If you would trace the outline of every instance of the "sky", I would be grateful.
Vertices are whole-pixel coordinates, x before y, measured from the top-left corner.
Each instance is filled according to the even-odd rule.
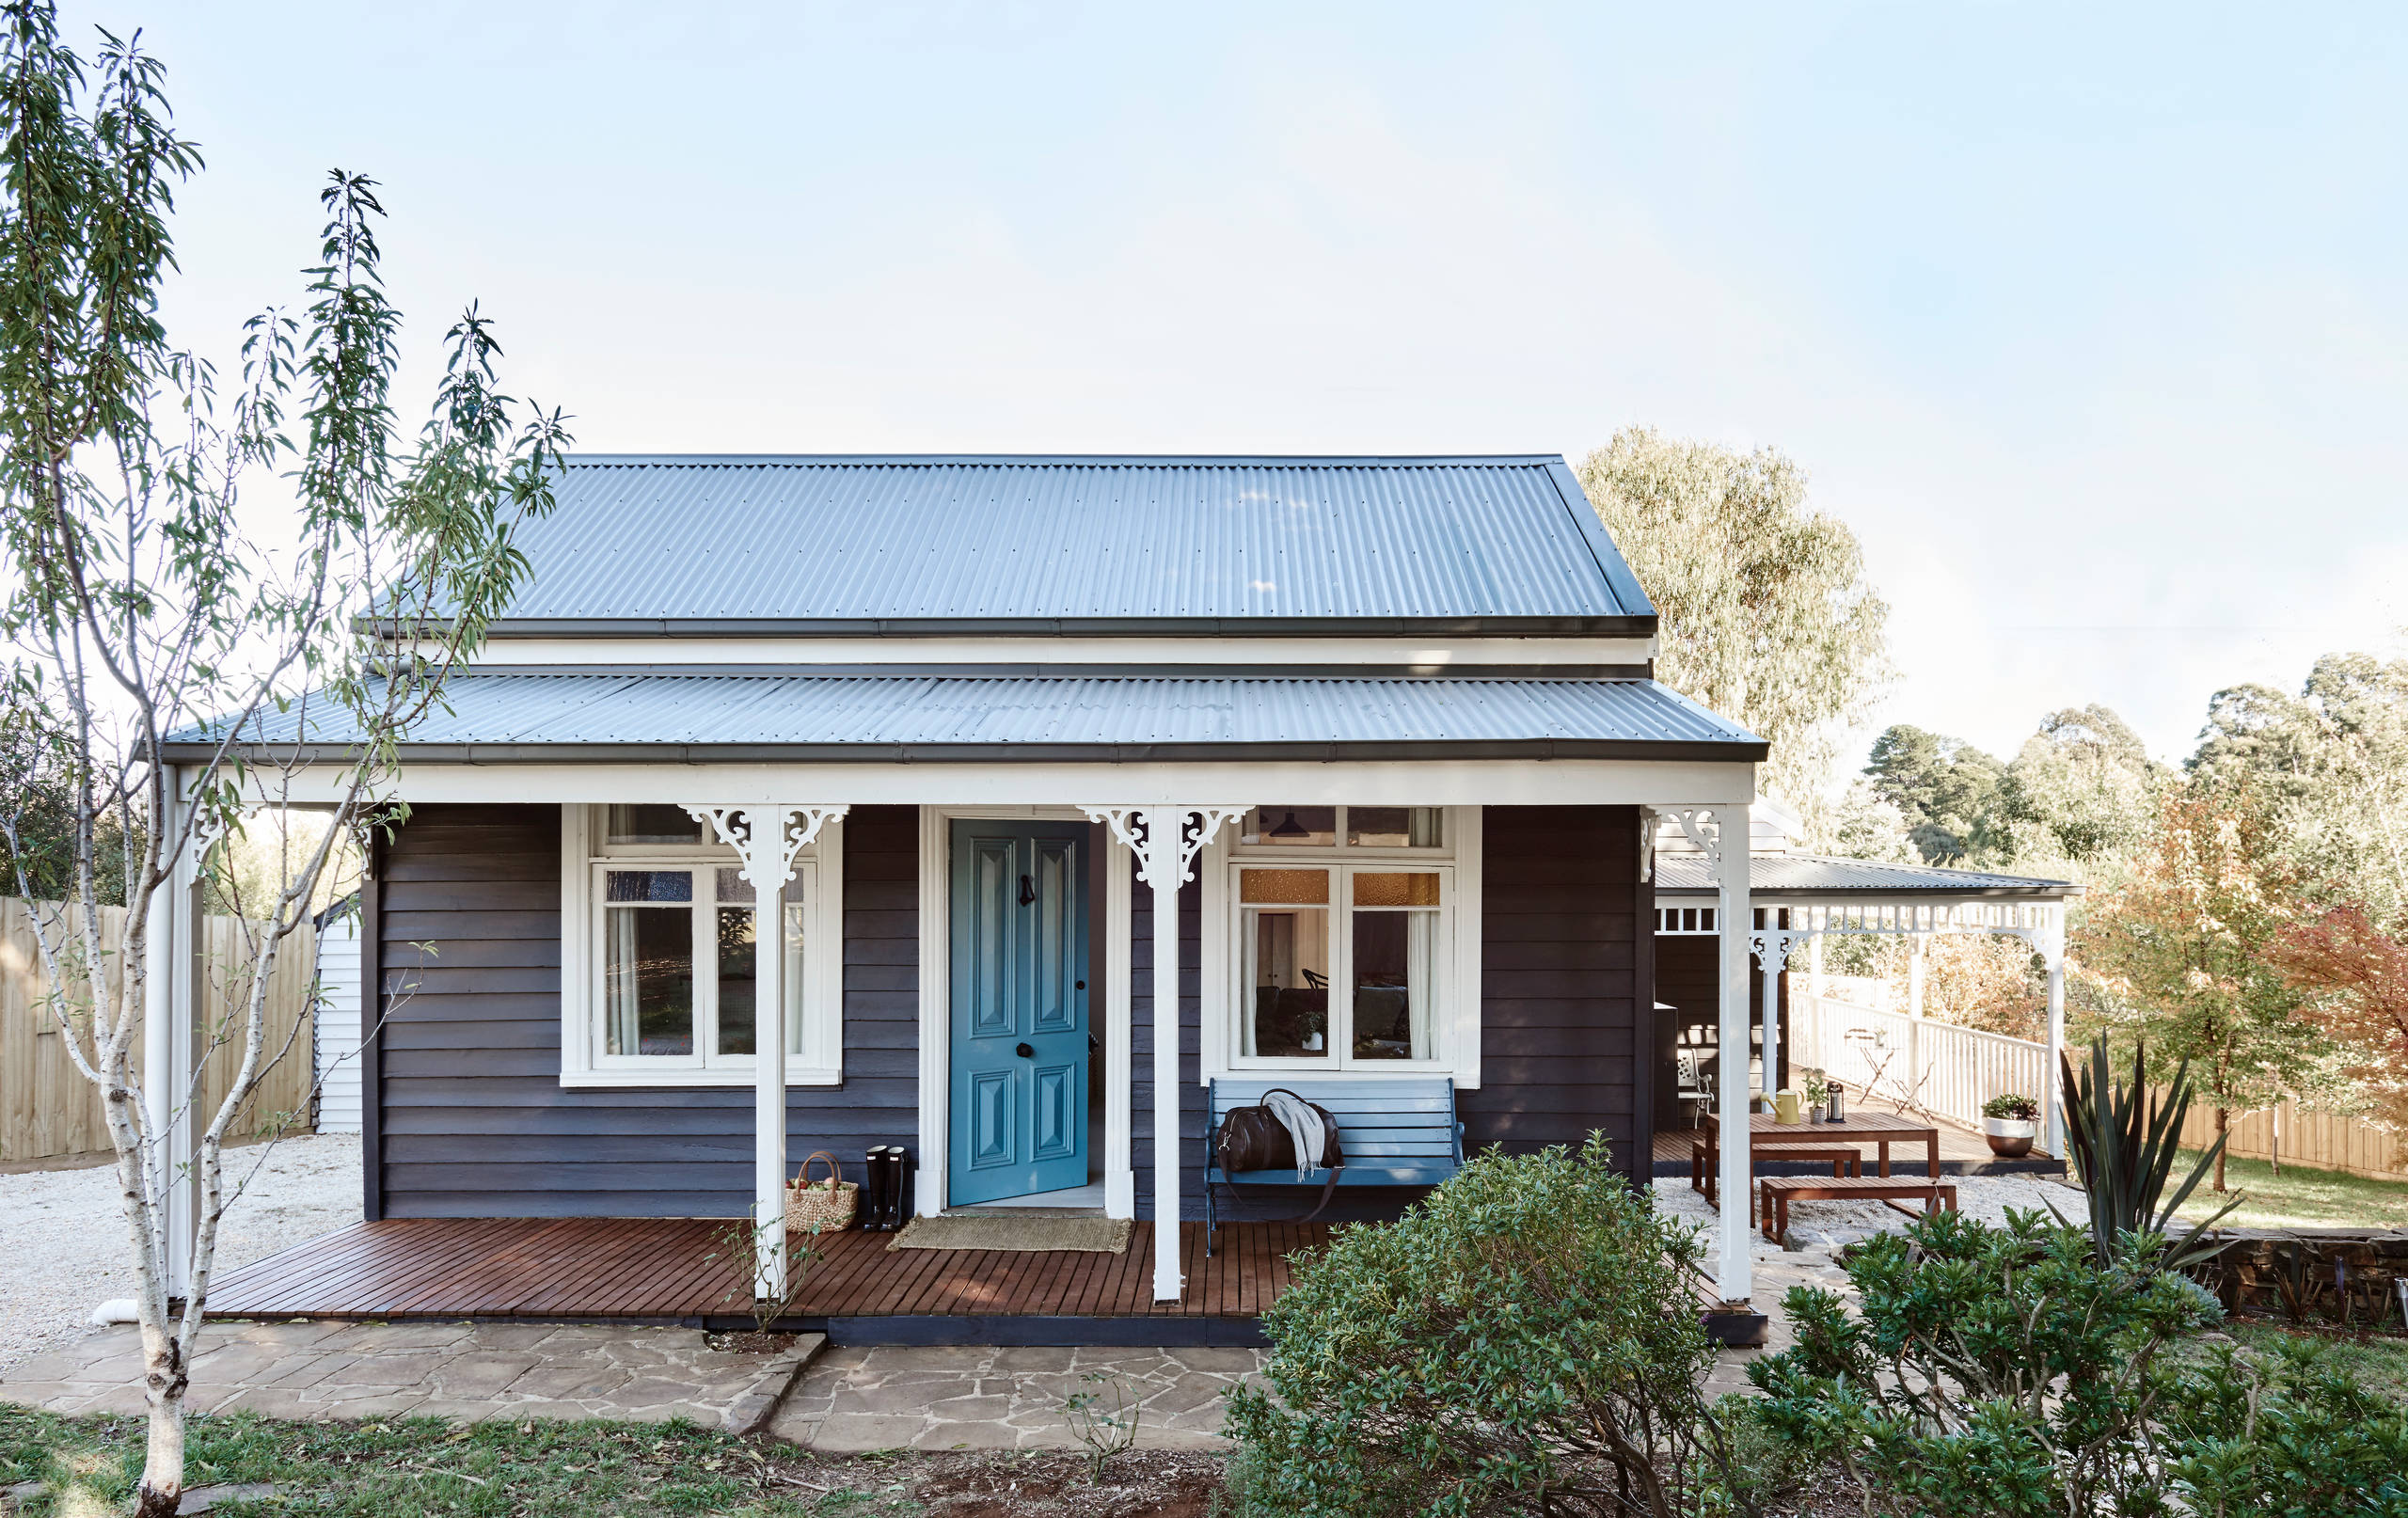
[[[80,0],[62,8],[70,37],[140,25],[209,168],[180,197],[175,338],[230,360],[244,316],[300,297],[330,166],[381,181],[389,290],[411,320],[404,396],[430,394],[445,325],[472,299],[499,323],[513,389],[570,412],[582,451],[1587,452],[1627,424],[1789,453],[1812,473],[1812,503],[1852,526],[1892,614],[1895,679],[1869,727],[1908,720],[2010,754],[2049,710],[2099,701],[2125,714],[2162,758],[2189,752],[2211,692],[2248,680],[2295,688],[2322,651],[2408,652],[2408,8],[1991,5],[922,5],[172,4]]]

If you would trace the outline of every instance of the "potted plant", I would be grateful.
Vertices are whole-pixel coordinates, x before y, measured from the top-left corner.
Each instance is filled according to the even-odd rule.
[[[1821,1122],[1828,1120],[1829,1084],[1825,1072],[1819,1068],[1802,1066],[1799,1070],[1800,1082],[1809,1111],[1809,1121]]]
[[[2032,1098],[2020,1094],[2007,1093],[1991,1098],[1983,1107],[1986,1141],[1994,1155],[2004,1158],[2022,1158],[2030,1152],[2036,1134],[2037,1104]]]

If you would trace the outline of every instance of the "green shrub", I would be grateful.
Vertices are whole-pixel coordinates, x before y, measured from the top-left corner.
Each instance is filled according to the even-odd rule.
[[[1299,1270],[1293,1286],[1263,1318],[1274,1350],[1267,1369],[1271,1394],[1247,1387],[1232,1394],[1227,1431],[1240,1442],[1244,1510],[1339,1518],[1420,1514],[1695,1512],[1729,1470],[1729,1436],[1704,1406],[1700,1385],[1717,1352],[1699,1324],[1687,1278],[1703,1251],[1694,1232],[1656,1213],[1652,1198],[1609,1171],[1602,1138],[1576,1155],[1560,1147],[1525,1157],[1484,1154],[1393,1225],[1350,1226]]]
[[[1853,1315],[1832,1291],[1796,1288],[1784,1303],[1798,1344],[1750,1368],[1749,1375],[1768,1397],[1760,1415],[1803,1460],[1838,1462],[1866,1489],[1875,1510],[1919,1518],[2137,1518],[2175,1512],[2408,1515],[2408,1414],[2363,1392],[2307,1351],[2267,1356],[2225,1348],[2185,1358],[2170,1347],[2222,1318],[2215,1301],[2189,1280],[2158,1268],[2159,1240],[2129,1231],[2101,1266],[2087,1230],[2014,1212],[2004,1228],[1943,1212],[1862,1244],[1847,1267],[1861,1296]]]

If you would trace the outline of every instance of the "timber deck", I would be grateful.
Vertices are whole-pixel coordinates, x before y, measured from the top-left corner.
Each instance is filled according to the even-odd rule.
[[[749,1261],[732,1266],[724,1252],[725,1223],[705,1219],[388,1219],[351,1225],[223,1275],[210,1291],[209,1313],[219,1318],[600,1320],[750,1328]],[[1328,1241],[1328,1224],[1224,1223],[1212,1257],[1206,1258],[1202,1224],[1181,1225],[1185,1294],[1175,1304],[1151,1301],[1152,1225],[1137,1222],[1124,1254],[886,1250],[892,1235],[849,1231],[825,1238],[785,1326],[825,1331],[838,1342],[1197,1343],[1259,1341],[1254,1320],[1290,1284],[1289,1256]]]

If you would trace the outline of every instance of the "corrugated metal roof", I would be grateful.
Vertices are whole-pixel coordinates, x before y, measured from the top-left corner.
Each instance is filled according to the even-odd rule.
[[[1750,856],[1751,897],[1826,893],[1898,893],[2052,895],[2080,894],[2083,888],[2073,882],[1914,864],[1864,861],[1790,853]],[[1691,854],[1658,854],[1656,862],[1657,894],[1712,894],[1715,890],[1703,857]]]
[[[990,678],[673,673],[482,674],[456,676],[446,688],[451,711],[434,713],[415,730],[404,751],[426,759],[476,760],[777,756],[848,759],[1235,759],[1269,757],[1692,757],[1747,763],[1763,757],[1764,742],[1654,681],[1260,678]],[[249,739],[261,745],[342,746],[353,734],[327,707],[297,703],[284,713],[267,713]],[[196,728],[170,741],[186,745],[203,736]]]
[[[1327,630],[1326,623],[1506,624],[1510,630],[1651,635],[1656,614],[1560,456],[1380,458],[579,455],[568,459],[554,514],[525,525],[520,541],[532,571],[499,631],[551,631],[553,624],[804,624],[809,631],[1065,622],[1069,631],[1238,623],[1250,631]]]

